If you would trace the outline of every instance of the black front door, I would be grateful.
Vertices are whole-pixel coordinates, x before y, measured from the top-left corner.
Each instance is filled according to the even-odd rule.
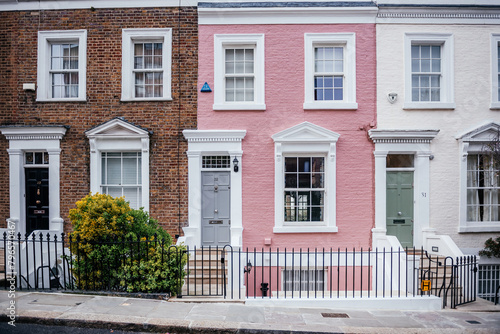
[[[29,234],[35,230],[49,230],[49,177],[48,168],[25,168],[26,183],[26,232]]]

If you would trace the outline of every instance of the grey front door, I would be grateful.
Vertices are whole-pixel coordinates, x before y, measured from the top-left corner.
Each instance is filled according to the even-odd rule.
[[[202,246],[223,246],[230,243],[230,171],[220,172],[202,172]]]
[[[387,205],[387,235],[392,235],[397,237],[403,247],[413,247],[413,209],[414,205],[413,194],[413,172],[399,171],[387,172],[387,195],[386,199]]]

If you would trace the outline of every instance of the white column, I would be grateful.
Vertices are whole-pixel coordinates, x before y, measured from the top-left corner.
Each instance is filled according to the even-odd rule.
[[[374,151],[375,161],[375,229],[386,232],[386,162],[388,151]]]
[[[414,243],[415,247],[421,247],[423,244],[423,231],[429,228],[430,206],[430,164],[429,162],[430,152],[425,152],[421,151],[416,153],[414,184],[414,198],[415,202],[414,211]]]
[[[188,226],[183,228],[184,233],[184,237],[179,240],[185,242],[188,246],[192,247],[201,245],[201,151],[187,151],[188,161]]]
[[[242,247],[242,234],[243,230],[242,221],[242,176],[243,170],[242,151],[229,151],[231,166],[232,162],[235,158],[239,160],[239,168],[238,172],[234,172],[233,165],[231,168],[231,201],[230,205],[231,223],[230,229],[231,233],[231,247]]]
[[[25,213],[24,209],[25,205],[24,189],[25,187],[23,161],[24,156],[22,150],[18,149],[8,149],[7,151],[9,155],[9,177],[10,205],[10,216],[7,220],[16,224],[16,233],[20,233],[24,236],[26,230],[26,226],[20,222],[25,222]]]
[[[63,220],[60,215],[60,157],[61,149],[48,149],[47,152],[49,155],[49,230],[54,231],[58,231],[58,233],[63,233]]]
[[[149,212],[149,195],[150,191],[149,186],[150,182],[149,181],[149,137],[141,138],[142,151],[141,160],[142,194],[142,207],[144,207],[144,210]]]
[[[90,192],[94,194],[100,191],[99,187],[100,181],[99,181],[101,173],[99,166],[99,158],[97,148],[96,138],[89,138],[90,150]]]

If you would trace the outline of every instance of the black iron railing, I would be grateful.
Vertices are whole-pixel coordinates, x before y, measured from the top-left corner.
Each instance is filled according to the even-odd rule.
[[[9,289],[13,281],[17,289],[42,289],[157,292],[174,294],[178,296],[218,296],[230,299],[273,298],[390,298],[416,296],[437,296],[442,298],[444,306],[454,307],[476,300],[476,283],[477,261],[476,256],[467,256],[454,259],[450,257],[439,257],[417,249],[316,249],[277,248],[273,249],[234,249],[230,246],[192,248],[181,246],[172,246],[155,237],[118,238],[84,241],[64,235],[40,235],[21,238],[20,233],[15,237],[3,233],[3,250],[6,261],[3,266],[6,277],[3,288]]]
[[[89,241],[64,235],[36,234],[22,238],[20,233],[16,236],[3,234],[3,251],[6,260],[3,266],[5,273],[4,285],[5,289],[15,286],[18,290],[29,289],[41,290],[45,289],[144,292],[152,292],[178,294],[182,285],[185,274],[184,267],[187,261],[187,255],[184,247],[171,246],[168,242],[155,236],[149,237],[110,238]]]

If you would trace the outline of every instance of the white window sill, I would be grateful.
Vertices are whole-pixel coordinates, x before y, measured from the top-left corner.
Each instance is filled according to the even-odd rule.
[[[121,98],[121,102],[139,102],[156,101],[170,101],[174,100],[170,97],[165,97],[167,98]]]
[[[266,105],[262,103],[237,103],[233,104],[227,103],[223,103],[225,104],[213,104],[213,110],[248,110],[265,111],[266,109]]]
[[[500,222],[467,222],[463,225],[459,226],[458,232],[461,233],[474,233],[495,232],[500,232]]]
[[[456,108],[455,103],[433,102],[428,103],[426,102],[415,102],[411,103],[405,103],[403,107],[403,109],[408,110],[430,110],[428,109],[437,110],[452,110]]]
[[[500,110],[500,102],[492,102],[490,108],[490,109],[495,110]]]
[[[87,102],[86,98],[58,98],[56,99],[37,99],[36,102]]]
[[[338,231],[338,227],[334,226],[283,226],[279,227],[274,227],[273,230],[274,233],[337,233]]]
[[[358,109],[358,104],[355,102],[321,102],[316,101],[312,102],[305,102],[302,107],[306,110],[354,110]]]

